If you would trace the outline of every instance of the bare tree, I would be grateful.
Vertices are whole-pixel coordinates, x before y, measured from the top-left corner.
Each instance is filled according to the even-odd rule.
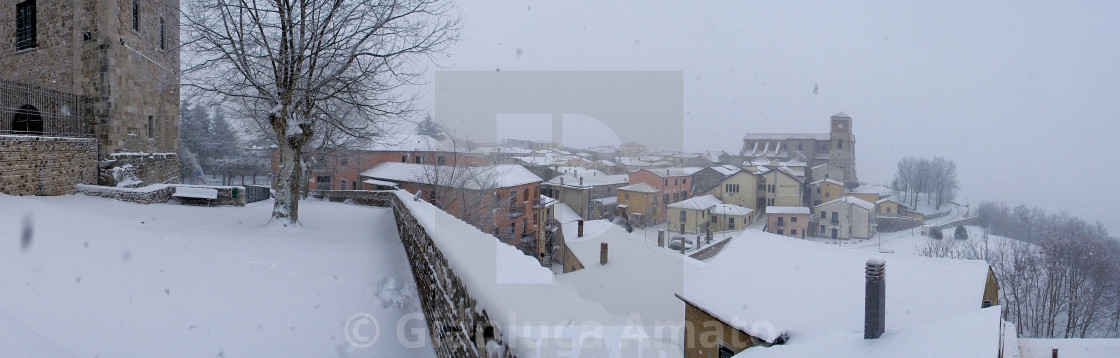
[[[457,36],[458,21],[451,13],[452,5],[449,0],[372,0],[368,1],[256,0],[191,1],[184,8],[184,29],[192,55],[187,62],[187,85],[199,89],[254,118],[278,147],[279,165],[273,219],[288,224],[298,223],[298,196],[303,180],[303,151],[318,133],[334,132],[320,137],[319,145],[326,146],[337,138],[365,138],[379,133],[379,122],[400,117],[411,112],[414,97],[402,94],[404,87],[415,83],[424,70],[419,61],[443,50]]]

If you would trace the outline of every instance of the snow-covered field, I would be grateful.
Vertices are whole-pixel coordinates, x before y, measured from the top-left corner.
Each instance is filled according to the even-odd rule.
[[[84,196],[16,197],[0,194],[0,327],[0,357],[31,356],[133,357],[170,356],[198,357],[293,356],[305,357],[366,356],[432,356],[427,330],[419,309],[413,279],[389,209],[355,206],[311,200],[300,203],[302,227],[288,228],[267,224],[272,201],[259,202],[243,207],[200,207],[171,204],[142,205]],[[363,347],[375,333],[379,333],[370,347]]]

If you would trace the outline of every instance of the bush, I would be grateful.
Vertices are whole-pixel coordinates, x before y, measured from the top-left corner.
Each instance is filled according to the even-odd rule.
[[[954,232],[954,238],[960,240],[964,240],[969,238],[969,234],[966,228],[962,225],[958,225]]]
[[[941,228],[935,226],[930,228],[930,237],[934,239],[938,239],[939,240],[943,238],[943,234]]]

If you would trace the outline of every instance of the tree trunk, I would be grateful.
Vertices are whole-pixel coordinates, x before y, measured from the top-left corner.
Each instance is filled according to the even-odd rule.
[[[298,204],[302,173],[299,161],[301,148],[292,145],[291,141],[281,140],[279,147],[279,164],[277,180],[276,194],[272,216],[273,220],[277,220],[285,224],[298,224]]]

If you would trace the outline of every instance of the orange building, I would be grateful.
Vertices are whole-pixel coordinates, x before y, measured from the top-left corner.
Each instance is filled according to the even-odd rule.
[[[659,214],[657,220],[666,220],[666,205],[688,199],[690,194],[692,175],[703,168],[689,168],[675,168],[643,169],[629,174],[629,184],[645,183],[656,189],[661,193],[662,197],[657,208],[652,211]]]

